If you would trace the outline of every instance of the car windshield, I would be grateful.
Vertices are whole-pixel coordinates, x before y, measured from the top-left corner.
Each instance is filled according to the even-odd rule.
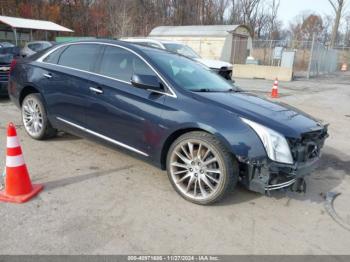
[[[193,49],[186,45],[175,43],[163,43],[164,47],[168,50],[172,52],[174,52],[183,55],[187,57],[194,58],[200,58],[200,57]]]
[[[198,92],[220,92],[237,91],[237,89],[232,82],[225,79],[201,64],[185,57],[174,54],[163,52],[160,55],[160,51],[146,50],[145,51],[152,59],[155,64],[160,67],[163,72],[166,76],[172,80],[180,87],[191,91]]]

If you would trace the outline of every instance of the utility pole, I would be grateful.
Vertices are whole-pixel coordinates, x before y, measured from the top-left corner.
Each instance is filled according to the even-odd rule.
[[[316,33],[313,33],[312,42],[311,46],[310,55],[308,67],[307,74],[307,79],[311,78],[310,77],[310,74],[312,66],[313,55],[314,51],[314,50],[315,34]]]

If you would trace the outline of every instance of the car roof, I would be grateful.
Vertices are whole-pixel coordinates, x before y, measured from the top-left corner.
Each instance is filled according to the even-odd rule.
[[[162,43],[176,44],[187,45],[183,43],[178,41],[170,40],[161,40]]]
[[[123,41],[132,42],[148,42],[159,43],[163,43],[184,44],[178,41],[163,39],[147,38],[122,38],[119,40]]]
[[[121,38],[118,40],[122,41],[131,42],[158,42],[156,43],[160,42],[160,41],[156,39],[142,38]]]
[[[73,44],[95,43],[104,44],[109,44],[118,45],[122,47],[124,47],[136,52],[136,53],[140,53],[145,54],[143,51],[149,50],[152,51],[159,50],[157,51],[171,53],[166,50],[150,47],[138,44],[131,42],[118,40],[108,39],[93,39],[91,40],[81,40],[66,42],[55,45],[49,49],[47,50],[51,50],[53,48],[58,48],[62,46]]]
[[[15,45],[9,42],[3,41],[5,42],[0,42],[0,45],[8,47],[14,47]]]
[[[27,42],[27,44],[31,44],[40,43],[51,43],[49,44],[53,43],[49,41],[29,41],[31,42]]]
[[[180,54],[163,49],[146,46],[131,42],[109,39],[94,39],[90,40],[82,40],[72,41],[61,43],[57,45],[53,45],[53,46],[47,49],[42,52],[37,53],[37,55],[33,55],[29,57],[32,57],[30,58],[37,59],[44,56],[52,51],[53,51],[67,45],[79,44],[90,43],[107,44],[116,45],[127,48],[128,49],[135,52],[136,53],[145,57],[150,57],[149,54],[152,53],[160,53],[160,55],[165,53],[177,56],[185,57],[186,58],[191,60],[193,60],[189,58]]]

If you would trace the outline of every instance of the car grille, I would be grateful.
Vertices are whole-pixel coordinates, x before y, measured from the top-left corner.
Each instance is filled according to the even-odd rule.
[[[297,162],[302,163],[306,162],[311,161],[320,156],[320,151],[323,146],[325,140],[328,136],[327,127],[322,128],[322,129],[305,133],[302,134],[301,139],[296,140],[294,139],[288,139],[294,161]]]
[[[9,77],[8,75],[9,73],[10,68],[10,64],[8,64],[0,63],[0,82],[7,82]]]

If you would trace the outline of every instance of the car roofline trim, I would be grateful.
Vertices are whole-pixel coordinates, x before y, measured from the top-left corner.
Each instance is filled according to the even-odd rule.
[[[74,123],[60,117],[57,117],[55,118],[63,122],[79,129],[93,135],[98,137],[102,139],[117,145],[142,155],[148,157],[149,155],[137,149],[118,141],[111,138],[98,133],[86,128]]]
[[[79,42],[75,43],[68,43],[61,45],[58,46],[52,49],[34,61],[41,63],[50,64],[50,65],[59,66],[79,71],[95,75],[104,77],[126,83],[132,85],[131,83],[126,81],[111,77],[110,77],[96,73],[69,67],[56,64],[44,62],[43,60],[52,53],[58,49],[62,47],[73,45],[82,44],[96,44],[112,46],[118,47],[128,51],[132,53],[138,57],[149,66],[152,70],[165,84],[170,93],[162,93],[165,95],[172,97],[177,98],[177,96],[173,89],[170,86],[166,80],[155,70],[153,66],[148,63],[143,57],[136,52],[131,49],[128,48],[120,45],[110,43],[94,42]]]
[[[164,50],[166,49],[163,44],[160,40],[145,38],[126,38],[124,39],[120,39],[120,41],[123,41],[129,43],[140,43],[145,42],[152,43],[160,45],[161,48],[159,49],[164,49]]]

